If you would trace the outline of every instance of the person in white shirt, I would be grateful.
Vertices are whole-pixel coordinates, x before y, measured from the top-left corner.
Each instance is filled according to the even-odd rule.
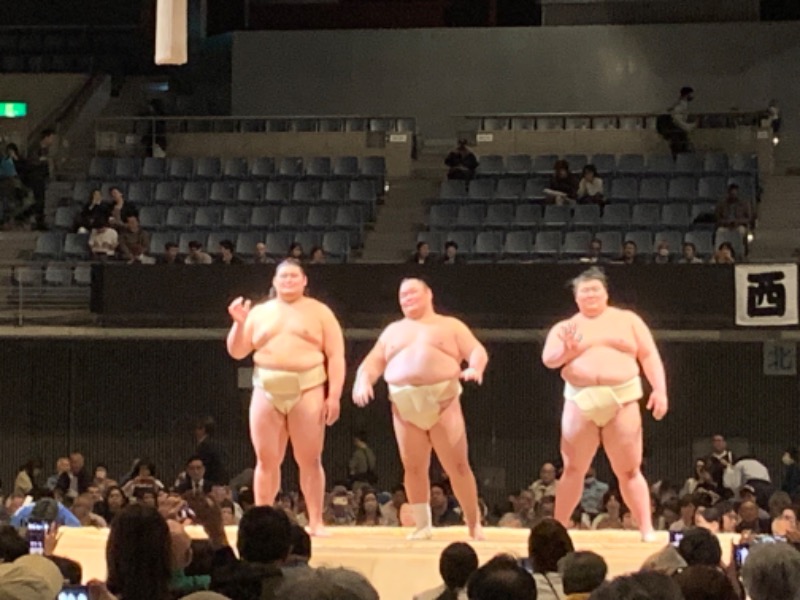
[[[768,469],[763,464],[753,457],[743,457],[738,459],[734,465],[728,465],[723,475],[723,485],[738,495],[741,488],[747,484],[758,489],[757,483],[764,483],[769,484],[771,480]]]
[[[680,89],[680,98],[668,111],[672,118],[673,127],[669,137],[671,151],[674,157],[681,153],[691,152],[691,146],[689,142],[688,133],[696,128],[696,124],[689,120],[689,103],[693,101],[694,97],[694,91],[692,87],[687,86]]]
[[[602,205],[604,202],[604,187],[603,180],[598,176],[596,167],[591,164],[587,164],[583,169],[581,179],[579,183],[577,197],[579,203],[594,203]]]
[[[96,219],[89,238],[89,247],[94,257],[101,258],[114,258],[118,244],[118,235],[117,231],[108,226],[109,222],[108,217],[104,215]]]

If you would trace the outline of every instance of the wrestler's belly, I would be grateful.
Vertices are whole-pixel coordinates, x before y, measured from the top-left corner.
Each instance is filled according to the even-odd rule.
[[[434,347],[427,344],[412,344],[394,355],[387,365],[384,374],[384,378],[387,383],[395,385],[429,385],[459,377],[461,370],[459,362],[451,356]]]
[[[640,370],[636,359],[630,355],[608,347],[592,347],[564,367],[561,372],[562,378],[574,386],[581,387],[596,385],[602,385],[613,386],[627,382],[639,374]]]
[[[269,340],[265,345],[257,349],[253,358],[255,365],[262,368],[298,372],[305,371],[324,363],[325,357],[320,347],[306,340],[293,335],[278,335]]]

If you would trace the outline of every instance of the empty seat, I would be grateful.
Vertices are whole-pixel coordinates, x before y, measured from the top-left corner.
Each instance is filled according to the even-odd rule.
[[[163,208],[155,206],[143,206],[139,212],[139,219],[141,227],[146,230],[158,229],[164,226],[165,216]]]
[[[89,234],[69,233],[65,237],[63,249],[63,255],[65,258],[80,259],[84,259],[88,257],[89,253],[88,243],[89,239]]]
[[[348,190],[346,181],[324,181],[322,184],[320,196],[320,200],[324,202],[330,202],[335,203],[344,202],[347,196],[347,192]]]
[[[557,231],[540,231],[536,234],[534,246],[534,253],[541,256],[556,256],[560,253],[561,247],[561,233]]]
[[[473,250],[475,234],[468,231],[452,231],[447,233],[445,241],[448,242],[455,242],[458,246],[459,252],[465,254],[471,254]]]
[[[334,159],[332,173],[334,177],[343,178],[353,178],[357,177],[359,173],[358,160],[356,156],[342,156]]]
[[[302,229],[304,223],[306,218],[306,208],[299,206],[285,206],[280,209],[277,226],[281,229],[296,231]]]
[[[222,227],[232,229],[240,229],[248,227],[250,223],[251,211],[250,207],[228,207],[224,209],[221,222]]]
[[[255,253],[255,246],[259,243],[263,243],[265,238],[264,233],[259,231],[251,231],[240,233],[237,239],[235,250],[235,254],[246,257],[252,257]]]
[[[193,174],[193,159],[190,157],[174,157],[169,160],[168,165],[168,177],[171,179],[190,179]]]
[[[623,154],[618,159],[616,171],[621,174],[626,175],[639,175],[644,172],[645,166],[644,156],[640,154]]]
[[[107,180],[113,178],[114,166],[113,159],[108,157],[95,157],[91,159],[88,175],[90,179],[99,180]]]
[[[73,273],[73,280],[76,285],[81,286],[89,286],[92,282],[92,269],[90,264],[79,264],[75,266]]]
[[[336,210],[333,222],[334,228],[341,229],[352,231],[357,231],[359,236],[363,227],[363,219],[360,208],[361,207],[348,205],[349,206],[339,206]]]
[[[724,177],[702,177],[699,182],[697,197],[701,200],[716,202],[725,197],[727,190],[727,183]]]
[[[312,203],[316,202],[319,196],[320,184],[316,181],[299,181],[294,184],[292,192],[292,201],[297,202]]]
[[[564,241],[562,248],[562,254],[570,256],[580,256],[584,255],[588,252],[593,235],[587,231],[570,231],[565,234]]]
[[[516,227],[532,227],[541,224],[543,212],[542,206],[533,204],[523,204],[518,206],[515,215],[513,225]]]
[[[533,251],[533,239],[531,231],[511,231],[506,236],[503,251],[504,254],[519,257],[531,255]]]
[[[568,162],[571,172],[580,172],[588,162],[588,156],[581,154],[568,154],[563,158]]]
[[[610,227],[614,228],[619,227],[626,227],[630,221],[629,206],[622,204],[612,204],[605,207],[601,221],[602,227]]]
[[[638,253],[640,254],[647,255],[652,252],[653,242],[652,234],[648,231],[630,231],[625,234],[625,242],[632,242],[636,244]]]
[[[127,199],[132,203],[139,205],[146,205],[152,203],[153,199],[153,191],[152,184],[147,181],[133,181],[129,186],[127,195]]]
[[[60,256],[62,247],[63,239],[61,234],[56,232],[46,232],[41,234],[37,237],[33,257],[36,259],[56,259]]]
[[[709,257],[713,254],[714,248],[712,238],[712,234],[710,231],[694,230],[687,233],[684,239],[685,243],[691,243],[695,246],[696,254],[705,257]]]
[[[443,200],[460,200],[467,197],[466,182],[459,180],[445,180],[440,184],[439,198]]]
[[[654,236],[653,247],[654,251],[656,251],[659,245],[663,242],[667,245],[671,255],[676,255],[681,253],[682,247],[682,234],[678,231],[671,231],[662,231],[656,232]]]
[[[645,173],[648,175],[664,175],[668,176],[672,174],[674,169],[675,164],[671,155],[650,155],[646,162]]]
[[[114,177],[119,179],[128,180],[137,178],[139,173],[139,160],[134,158],[117,158],[114,162]]]
[[[197,181],[191,181],[184,184],[182,191],[182,199],[185,203],[198,205],[206,204],[208,201],[208,188],[205,182]]]
[[[470,200],[481,201],[486,201],[492,198],[494,191],[494,181],[489,179],[478,179],[470,182],[468,188],[468,197]]]
[[[660,221],[660,206],[657,204],[637,204],[633,206],[631,221],[631,225],[635,227],[644,228],[656,227]]]
[[[595,167],[600,175],[608,175],[616,172],[616,157],[611,154],[595,154],[590,161]]]
[[[669,182],[668,195],[668,199],[671,201],[694,201],[698,195],[696,180],[692,177],[678,177],[673,179]]]
[[[194,220],[194,209],[190,207],[180,206],[173,206],[168,209],[165,223],[166,227],[173,229],[182,229],[186,228],[192,224]]]
[[[506,160],[506,173],[510,175],[527,175],[531,173],[532,165],[532,161],[529,155],[518,154],[508,156]]]
[[[229,204],[233,202],[236,197],[236,185],[234,182],[226,181],[216,181],[211,184],[210,191],[208,195],[208,201],[215,204]]]
[[[176,203],[180,197],[180,188],[178,183],[169,181],[162,181],[157,184],[155,189],[154,200],[156,203],[171,204]]]
[[[267,247],[267,251],[270,255],[283,257],[287,255],[290,246],[293,240],[293,236],[291,232],[271,232],[267,234],[265,243]]]
[[[237,189],[237,200],[239,203],[252,204],[259,203],[262,198],[262,189],[258,182],[250,181],[245,181],[241,183]]]
[[[502,232],[484,232],[479,232],[476,238],[474,247],[473,254],[477,256],[488,257],[493,257],[502,253],[503,249],[503,236]]]
[[[377,201],[375,187],[372,181],[366,181],[354,181],[350,183],[348,194],[348,200],[351,202],[373,204]]]
[[[86,181],[77,181],[73,187],[72,198],[73,202],[83,204],[90,200],[90,198],[94,190],[99,188],[96,182]]]
[[[53,225],[55,229],[64,230],[68,230],[73,227],[76,217],[81,210],[76,206],[63,206],[56,209]]]
[[[639,200],[645,202],[664,202],[667,198],[667,180],[663,178],[651,178],[642,180],[639,191]]]
[[[566,205],[549,205],[544,208],[543,225],[550,227],[564,227],[570,222],[570,207]]]
[[[558,156],[553,154],[549,154],[545,155],[540,155],[535,157],[532,166],[532,172],[539,175],[549,175],[553,173],[555,163],[558,159]]]
[[[171,242],[175,242],[176,238],[175,234],[171,232],[156,232],[151,235],[149,253],[154,256],[159,256],[164,254],[165,250],[165,244]]]
[[[12,277],[13,281],[17,286],[32,287],[39,287],[42,285],[43,277],[43,273],[41,267],[37,266],[18,266],[13,268]]]
[[[303,174],[303,163],[302,158],[296,157],[284,157],[278,162],[277,172],[277,176],[285,178],[300,178]]]
[[[72,270],[69,265],[54,263],[49,263],[46,267],[44,274],[44,280],[45,284],[53,286],[69,286],[72,282]]]
[[[662,210],[661,220],[662,226],[673,228],[682,228],[687,227],[691,224],[688,205],[683,203],[671,203],[664,206]]]
[[[511,204],[493,204],[488,207],[486,216],[483,223],[484,227],[495,228],[500,228],[504,229],[510,227],[512,222],[514,219],[514,206]]]
[[[291,182],[283,181],[272,181],[267,183],[265,195],[265,202],[272,204],[286,204],[292,199],[292,186]]]
[[[220,178],[222,174],[221,160],[217,157],[200,157],[195,163],[195,176],[200,179],[214,180]]]
[[[590,227],[595,227],[599,225],[600,221],[600,207],[595,204],[583,204],[575,206],[572,221],[572,225],[577,228]]]
[[[293,233],[293,241],[302,247],[304,254],[310,254],[313,249],[321,245],[322,233],[318,231],[303,231]]]
[[[432,229],[448,229],[453,226],[458,215],[458,207],[454,205],[433,205],[430,210],[429,221],[429,227]]]
[[[274,159],[269,157],[260,157],[252,160],[250,173],[252,177],[265,179],[270,178],[275,175],[275,168]]]
[[[735,230],[723,229],[718,229],[715,236],[714,243],[714,248],[718,249],[721,244],[726,243],[730,244],[734,250],[734,257],[738,260],[742,260],[745,256],[745,248],[743,238],[739,232]]]
[[[547,186],[546,180],[538,179],[528,179],[525,184],[525,188],[523,192],[522,198],[526,200],[540,201],[545,199],[546,195],[544,190]]]
[[[680,175],[690,175],[697,176],[701,174],[704,169],[704,161],[702,156],[692,153],[682,153],[677,155],[675,162],[674,173]]]
[[[324,230],[329,229],[332,224],[332,220],[333,216],[330,207],[324,206],[310,206],[306,222],[306,226],[313,229]]]
[[[622,234],[618,231],[602,231],[593,236],[601,242],[601,253],[605,256],[616,256],[620,254],[622,249]]]
[[[487,155],[479,157],[479,163],[476,172],[476,177],[498,177],[504,173],[505,169],[502,156],[496,155]]]
[[[633,178],[621,178],[612,180],[610,199],[611,202],[635,202],[639,197],[637,180]]]
[[[730,172],[733,174],[747,174],[756,175],[758,171],[758,164],[757,157],[752,154],[737,153],[732,156],[730,162]]]
[[[383,179],[386,175],[386,167],[385,158],[382,156],[376,156],[372,156],[362,157],[360,160],[360,174],[365,177]]]
[[[144,161],[142,169],[141,176],[146,179],[163,179],[166,174],[166,159],[154,157],[146,157]]]
[[[455,224],[456,227],[460,229],[480,229],[484,216],[484,212],[482,207],[478,205],[468,205],[459,207]]]
[[[235,158],[229,158],[224,161],[222,173],[225,178],[230,179],[245,179],[248,175],[247,159],[236,156]]]
[[[197,209],[194,216],[194,228],[213,229],[219,226],[221,221],[221,211],[220,207],[212,206],[205,206]]]
[[[269,229],[275,226],[277,218],[277,212],[275,207],[269,206],[256,206],[253,210],[251,214],[249,223],[252,228]]]
[[[345,261],[349,255],[350,245],[348,234],[345,232],[328,232],[323,235],[322,242],[322,248],[324,253],[331,259]]]
[[[726,175],[729,169],[728,156],[723,153],[707,153],[704,158],[703,163],[703,173],[710,175]]]
[[[329,176],[331,173],[331,159],[328,157],[311,157],[305,166],[306,175],[310,177],[323,178]]]
[[[494,196],[494,200],[506,200],[517,201],[521,196],[526,185],[524,180],[517,178],[505,178],[499,180]]]

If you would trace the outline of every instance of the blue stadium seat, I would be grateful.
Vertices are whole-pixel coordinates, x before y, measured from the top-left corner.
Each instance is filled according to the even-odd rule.
[[[331,159],[328,157],[312,157],[305,165],[305,173],[307,177],[320,178],[324,178],[331,175]]]
[[[377,199],[374,183],[368,180],[362,181],[351,181],[348,193],[348,200],[351,202],[374,205]]]
[[[216,157],[200,157],[195,163],[195,175],[198,179],[213,180],[219,179],[222,175],[222,167],[220,158]]]
[[[445,242],[454,242],[458,245],[459,253],[462,253],[466,255],[471,254],[473,250],[475,235],[473,232],[465,231],[449,231],[445,237]]]
[[[303,174],[303,163],[302,158],[296,157],[283,157],[278,163],[276,176],[283,178],[301,178]]]
[[[484,211],[482,206],[478,205],[467,205],[459,207],[455,224],[455,228],[462,229],[475,230],[481,227],[484,217]]]
[[[718,249],[721,244],[727,242],[733,246],[736,260],[739,261],[743,260],[745,256],[745,248],[743,239],[737,230],[719,229],[716,233],[714,241],[714,248]]]
[[[504,255],[520,258],[530,256],[533,252],[533,237],[531,231],[511,231],[506,236],[503,251]]]
[[[271,181],[266,184],[265,202],[271,204],[288,204],[292,197],[292,183],[288,181]]]
[[[171,205],[177,203],[181,195],[180,184],[176,182],[168,181],[162,181],[157,184],[155,189],[154,200],[155,203]]]
[[[90,162],[88,175],[89,179],[98,180],[108,180],[113,178],[114,168],[113,159],[108,157],[93,157]]]
[[[515,227],[532,227],[540,225],[543,218],[543,210],[542,206],[533,204],[522,204],[517,207],[514,218],[513,225]]]
[[[583,154],[569,154],[563,157],[568,163],[571,171],[575,173],[581,172],[585,165],[588,164],[588,157]]]
[[[543,155],[536,156],[533,162],[531,171],[538,175],[551,175],[554,171],[555,162],[558,160],[558,156],[554,154],[549,154]]]
[[[144,205],[151,204],[153,200],[153,191],[152,184],[147,181],[132,181],[129,186],[127,196],[127,200],[133,203],[141,206]]]
[[[322,247],[323,251],[328,258],[337,261],[346,261],[349,255],[350,249],[349,235],[345,232],[335,231],[337,232],[328,232],[323,235],[322,242]]]
[[[665,231],[655,232],[653,245],[654,252],[662,241],[667,243],[671,255],[677,255],[681,253],[682,249],[682,234],[678,231],[669,230]]]
[[[252,257],[255,253],[255,248],[256,244],[265,242],[265,233],[261,231],[249,231],[239,233],[236,243],[235,252],[238,255],[247,258]]]
[[[692,153],[682,153],[677,155],[674,171],[676,175],[686,175],[697,176],[701,175],[704,169],[704,160],[702,156]]]
[[[597,227],[600,223],[600,207],[595,204],[580,204],[575,206],[571,225],[576,228],[592,228]]]
[[[747,174],[755,176],[758,172],[758,161],[756,156],[752,154],[737,153],[732,156],[730,162],[730,170],[731,174]]]
[[[229,158],[224,161],[222,172],[223,177],[227,179],[244,179],[248,177],[248,167],[246,158],[238,157],[233,158]]]
[[[334,203],[341,203],[346,200],[348,191],[347,182],[342,180],[331,180],[327,181],[323,181],[319,201]]]
[[[208,187],[206,183],[201,181],[189,181],[184,184],[181,196],[183,202],[187,204],[198,205],[203,205],[208,203]]]
[[[558,231],[540,231],[536,233],[534,247],[534,255],[552,257],[558,256],[561,250],[561,233]]]
[[[92,270],[90,264],[79,264],[75,266],[73,273],[73,280],[75,285],[80,286],[89,286],[92,282]]]
[[[285,206],[280,209],[277,225],[279,229],[285,230],[298,231],[302,229],[306,219],[306,208],[301,206]]]
[[[173,157],[168,162],[168,177],[171,179],[191,179],[193,174],[193,159],[190,157]]]
[[[251,181],[242,181],[237,188],[237,202],[243,204],[256,204],[261,202],[263,195],[263,190],[259,182]]]
[[[439,229],[450,229],[454,224],[458,215],[458,206],[446,204],[431,205],[429,220],[429,227],[434,230]]]
[[[275,227],[277,219],[277,209],[272,206],[256,206],[253,209],[250,219],[250,226],[259,229],[270,229]]]
[[[63,239],[62,234],[55,232],[43,232],[37,238],[35,248],[33,254],[33,259],[59,259],[63,243]]]
[[[446,236],[445,232],[439,231],[424,231],[417,234],[417,243],[422,242],[427,243],[432,254],[442,254]]]
[[[250,175],[255,178],[260,179],[269,179],[275,175],[275,166],[274,159],[269,157],[260,157],[253,160],[250,167]]]
[[[653,228],[659,225],[660,221],[660,206],[657,204],[637,204],[633,206],[631,221],[632,227],[645,228]]]
[[[594,165],[600,175],[605,176],[612,174],[616,172],[616,157],[611,154],[595,154],[591,159],[590,163]]]
[[[88,240],[89,242],[89,234],[68,233],[65,238],[63,249],[63,257],[70,259],[86,259],[89,255]]]
[[[668,195],[669,202],[692,202],[696,200],[698,196],[697,186],[697,182],[694,177],[676,177],[669,182]]]
[[[525,188],[521,199],[532,201],[542,201],[545,199],[546,195],[544,191],[547,186],[547,181],[540,179],[528,179],[525,184]]]
[[[609,202],[635,202],[639,197],[637,180],[633,178],[621,178],[612,180],[611,191],[609,198]]]
[[[570,220],[570,214],[571,210],[569,206],[565,205],[548,205],[545,206],[542,224],[547,227],[554,228],[561,228],[566,227]]]
[[[221,224],[222,228],[233,229],[244,229],[250,226],[251,210],[249,207],[225,207],[222,217]]]
[[[562,254],[568,256],[581,256],[586,254],[589,249],[590,243],[593,238],[592,234],[587,231],[570,231],[565,234],[564,241],[562,248]]]
[[[444,200],[461,200],[467,197],[466,182],[459,180],[445,180],[440,184],[439,199]]]
[[[525,176],[530,174],[532,169],[532,164],[531,157],[528,155],[516,154],[518,155],[511,155],[506,158],[506,174],[511,175],[520,175]]]
[[[724,177],[702,177],[699,182],[697,198],[702,201],[711,201],[716,202],[724,198],[727,193],[727,183]]]
[[[644,255],[648,255],[652,253],[653,245],[653,237],[651,232],[647,231],[630,231],[625,234],[624,238],[625,242],[633,242],[636,244],[638,253]]]
[[[172,232],[156,232],[151,235],[150,242],[149,254],[155,256],[160,256],[164,254],[164,247],[167,242],[176,242],[176,235]]]
[[[479,157],[479,164],[476,170],[476,177],[500,177],[505,171],[505,169],[502,156],[496,155],[487,155]]]
[[[727,174],[729,169],[728,156],[723,153],[707,153],[704,158],[703,165],[703,172],[707,175],[717,175],[721,176]]]
[[[476,238],[473,253],[476,257],[493,258],[499,256],[503,250],[503,233],[498,231],[488,232],[479,232]]]
[[[506,229],[510,227],[514,219],[514,206],[511,204],[492,204],[488,206],[486,217],[484,220],[483,224],[485,228],[495,228]]]
[[[233,203],[236,197],[236,186],[235,182],[229,181],[216,181],[211,184],[210,192],[208,196],[208,201],[213,204],[229,204]]]
[[[166,175],[166,158],[148,157],[144,159],[141,175],[143,179],[164,179]]]
[[[468,188],[468,199],[475,201],[488,201],[493,197],[494,191],[494,181],[490,179],[477,179],[470,182]]]
[[[606,206],[601,219],[601,225],[606,228],[624,228],[628,226],[630,221],[630,210],[628,206],[624,204],[611,204]]]
[[[194,208],[183,206],[173,206],[168,209],[165,224],[167,228],[174,229],[184,229],[192,225],[194,218]]]
[[[316,230],[326,230],[331,228],[333,219],[333,214],[330,206],[311,206],[309,209],[306,224],[308,228]]]
[[[645,171],[645,165],[644,156],[640,154],[624,154],[619,157],[617,164],[616,172],[625,175],[634,175],[639,176]]]
[[[691,223],[688,205],[684,203],[671,203],[663,206],[661,220],[662,225],[666,227],[679,229],[688,227]]]
[[[675,167],[674,161],[671,155],[655,154],[657,155],[651,155],[647,158],[645,172],[649,176],[671,176]]]
[[[312,204],[318,201],[320,189],[320,183],[317,181],[304,180],[306,181],[299,181],[294,184],[292,192],[292,202],[297,203],[308,203]]]
[[[267,251],[271,256],[280,257],[285,257],[293,240],[293,234],[290,232],[271,232],[266,234],[266,241]]]
[[[494,196],[494,200],[501,201],[509,200],[515,202],[519,200],[524,190],[526,184],[524,180],[517,178],[504,178],[499,180]]]
[[[334,159],[332,175],[338,178],[352,179],[357,177],[359,173],[358,160],[356,156],[342,156]]]
[[[45,269],[44,276],[44,281],[45,285],[62,287],[71,285],[72,281],[72,270],[69,265],[61,263],[48,263]]]
[[[162,207],[154,206],[143,206],[139,212],[139,219],[141,227],[146,230],[150,230],[159,229],[165,226],[165,212]]]
[[[685,235],[684,242],[694,244],[696,250],[696,254],[702,257],[710,257],[714,252],[714,248],[712,238],[712,231],[694,230],[689,232]]]
[[[114,160],[114,178],[125,180],[130,180],[138,178],[139,174],[140,163],[138,159],[127,157],[129,158],[118,158]]]
[[[54,229],[66,231],[72,229],[76,217],[80,211],[80,207],[74,206],[62,206],[57,208],[54,218],[53,225]]]
[[[642,180],[639,192],[639,201],[646,202],[666,202],[668,187],[667,179],[654,177]]]
[[[602,246],[601,254],[605,256],[617,256],[621,254],[622,246],[622,235],[620,231],[603,231],[597,233],[594,237],[600,241]]]

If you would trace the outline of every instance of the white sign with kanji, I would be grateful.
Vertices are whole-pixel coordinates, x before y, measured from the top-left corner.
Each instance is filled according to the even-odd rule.
[[[750,264],[735,266],[736,324],[742,326],[789,326],[798,324],[798,266],[794,264]]]

